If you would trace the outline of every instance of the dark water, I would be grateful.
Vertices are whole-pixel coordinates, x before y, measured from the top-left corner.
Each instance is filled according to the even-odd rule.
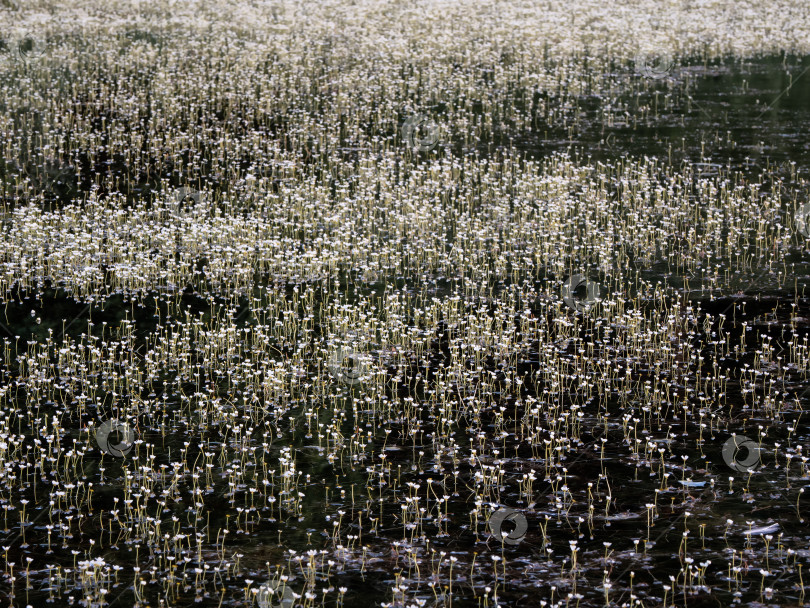
[[[397,575],[414,589],[401,597],[432,600],[427,582],[450,589],[450,557],[458,559],[452,571],[452,606],[482,606],[486,587],[495,588],[502,606],[537,605],[539,599],[559,601],[561,592],[582,594],[579,605],[605,605],[603,575],[610,572],[612,605],[630,605],[635,595],[647,606],[662,605],[664,588],[688,559],[720,565],[704,585],[694,572],[692,593],[667,598],[681,606],[757,605],[797,605],[802,594],[797,563],[810,563],[807,494],[796,507],[799,489],[810,487],[810,473],[801,460],[810,448],[810,428],[804,413],[807,378],[776,363],[750,375],[766,351],[787,361],[791,344],[800,344],[810,334],[810,298],[801,290],[810,276],[807,246],[789,254],[791,280],[785,285],[754,272],[740,277],[735,289],[680,288],[696,310],[686,340],[693,354],[672,386],[689,412],[643,413],[644,381],[654,381],[655,369],[632,365],[635,403],[613,393],[608,404],[576,398],[577,380],[561,389],[544,380],[538,347],[519,354],[511,371],[486,355],[473,383],[458,392],[491,391],[481,412],[455,419],[455,435],[466,440],[466,428],[479,428],[483,464],[499,461],[507,474],[496,483],[500,504],[524,513],[527,533],[519,544],[501,546],[488,532],[480,514],[477,529],[470,516],[481,466],[471,461],[472,442],[437,450],[440,421],[428,409],[410,414],[421,423],[415,427],[403,415],[363,401],[361,393],[345,387],[314,422],[327,424],[342,411],[351,413],[336,425],[347,438],[361,425],[372,434],[360,460],[330,459],[306,429],[312,394],[292,393],[284,413],[267,417],[240,436],[226,416],[205,419],[180,396],[197,392],[236,399],[239,387],[209,371],[203,357],[191,365],[204,381],[169,369],[124,400],[162,400],[163,406],[139,431],[139,438],[158,447],[153,465],[170,467],[179,453],[190,464],[214,451],[211,480],[200,486],[205,509],[195,509],[188,476],[177,486],[165,475],[146,486],[169,492],[150,515],[163,521],[162,532],[202,533],[204,541],[173,552],[193,567],[225,568],[220,577],[226,594],[193,584],[193,573],[166,598],[152,582],[145,585],[146,605],[244,605],[245,580],[267,581],[268,567],[289,562],[289,551],[319,551],[316,586],[346,586],[345,606],[375,606],[391,601]],[[564,151],[591,162],[615,162],[623,156],[656,156],[678,169],[692,165],[695,180],[753,179],[765,170],[801,190],[810,164],[810,58],[767,57],[706,65],[685,63],[655,82],[636,79],[637,92],[615,100],[611,109],[596,95],[581,98],[568,111],[575,128],[541,128],[513,143],[529,156]],[[41,295],[21,291],[5,308],[3,385],[14,398],[16,428],[4,430],[23,436],[20,455],[31,451],[43,418],[64,404],[42,403],[15,381],[26,342],[107,341],[113,328],[130,321],[134,336],[124,345],[142,359],[152,336],[179,309],[207,323],[231,316],[246,333],[256,331],[257,320],[246,299],[209,301],[187,288],[176,309],[148,299],[136,306],[116,294],[87,307],[51,286]],[[67,534],[52,532],[49,552],[47,487],[57,475],[45,464],[2,498],[4,506],[28,499],[24,543],[17,510],[9,513],[2,544],[6,561],[15,563],[14,605],[68,605],[82,597],[79,587],[48,582],[55,564],[68,569],[91,553],[123,568],[107,599],[109,606],[134,605],[132,563],[167,573],[171,541],[147,542],[148,534],[109,532],[109,519],[89,516]],[[557,455],[567,477],[559,483],[542,441],[534,447],[519,439],[518,405],[498,397],[507,371],[524,380],[523,400],[558,389],[560,409],[579,404],[583,415],[570,448]],[[404,378],[398,388],[383,393],[403,409],[409,396],[424,404],[430,400],[430,386],[449,360],[451,327],[412,320],[413,330],[424,333],[425,352],[390,365],[389,375]],[[262,505],[234,522],[235,508],[252,504],[248,487],[258,476],[229,485],[233,467],[280,467],[287,448],[295,455],[304,495],[297,506]],[[94,485],[92,504],[96,514],[118,508],[127,469],[139,483],[137,464],[148,462],[147,448],[139,445],[133,458],[113,459],[88,451],[80,461],[78,479]],[[768,473],[747,478],[728,468],[721,450],[732,432],[757,439],[760,426],[768,431],[766,445],[790,446],[794,456],[789,473],[766,447],[763,457]],[[404,532],[398,499],[411,482],[426,487],[441,479],[435,494],[448,493],[441,515]],[[631,370],[603,331],[582,324],[560,355],[570,373],[577,371],[577,351],[591,347],[606,355],[620,373]],[[74,412],[59,442],[65,451],[88,434],[81,430],[123,398],[113,388],[102,387],[95,404]],[[344,275],[340,284],[346,301],[383,294],[384,286],[417,289],[410,279],[390,277],[370,285]],[[631,455],[634,438],[656,441],[665,451],[650,461]],[[367,468],[382,455],[391,468],[386,487],[375,487]],[[731,410],[719,411],[717,394],[704,381],[725,375]],[[226,554],[239,553],[240,575],[228,571],[216,541],[227,527]],[[651,264],[641,271],[678,289],[684,279]],[[531,507],[519,492],[520,477],[533,470],[537,478]],[[750,407],[751,398],[774,395],[790,395],[779,408]],[[731,552],[743,571],[740,587],[724,569]],[[780,589],[773,597],[760,590],[758,571],[767,565],[773,570],[763,585]],[[332,542],[331,520],[344,510],[341,542]],[[570,540],[579,542],[577,577],[570,576]],[[588,481],[597,499],[592,531],[588,524]],[[768,549],[761,535],[745,536],[746,522],[773,535]],[[454,286],[437,279],[431,287],[436,297],[447,297]],[[647,533],[647,503],[657,503],[657,524]],[[407,556],[409,547],[418,553],[423,570],[418,572]],[[296,345],[279,345],[277,362],[292,354]],[[308,380],[324,372],[313,365],[301,372]],[[717,355],[718,338],[736,355]],[[671,473],[666,484],[654,472],[659,465]],[[298,592],[304,572],[293,562]],[[271,440],[262,448],[262,432],[272,427]],[[537,318],[550,313],[541,305],[532,306]],[[316,318],[312,340],[323,337]],[[480,151],[505,143],[497,137]],[[31,557],[30,578],[20,576]],[[604,516],[606,497],[611,496],[610,515]]]

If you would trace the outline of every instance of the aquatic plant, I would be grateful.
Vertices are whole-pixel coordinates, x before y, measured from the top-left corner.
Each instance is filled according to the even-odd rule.
[[[808,426],[803,414],[810,371],[806,155],[780,155],[795,132],[772,142],[764,120],[803,93],[810,35],[801,2],[780,0],[739,9],[726,2],[636,3],[632,9],[584,0],[566,4],[324,2],[101,3],[5,0],[3,13],[0,295],[0,495],[4,584],[10,603],[72,605],[388,606],[513,605],[520,602],[588,606],[695,605],[712,593],[726,603],[803,602],[807,542]],[[701,94],[703,84],[734,73],[740,89],[710,104]]]

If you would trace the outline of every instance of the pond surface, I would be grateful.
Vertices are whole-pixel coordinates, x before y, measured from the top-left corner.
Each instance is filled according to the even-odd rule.
[[[111,152],[94,158],[92,132],[115,136],[102,112],[75,107],[76,131],[61,141],[84,147],[72,172],[32,191],[11,186],[25,164],[9,156],[3,171],[5,236],[0,448],[4,598],[13,606],[459,606],[652,606],[801,605],[810,558],[809,425],[803,410],[810,401],[810,248],[795,214],[809,200],[810,57],[789,55],[710,60],[687,57],[648,78],[632,65],[613,65],[614,92],[514,94],[514,116],[532,117],[524,129],[504,119],[473,145],[451,128],[439,148],[412,155],[354,146],[331,109],[316,109],[344,147],[295,130],[308,122],[292,110],[282,120],[216,106],[224,116],[189,115],[166,124],[182,136],[170,164],[156,155],[138,171]],[[206,192],[163,206],[154,192],[193,164],[195,145],[182,137],[207,120],[247,148],[263,137],[299,154],[305,167],[268,176],[264,199],[248,192],[257,164],[198,150],[210,175]],[[143,131],[156,139],[166,126],[152,115]],[[127,37],[148,51],[159,39],[145,34]],[[439,122],[464,104],[457,99],[431,117]],[[355,129],[384,136],[387,126],[355,123]],[[484,95],[469,118],[486,115]]]

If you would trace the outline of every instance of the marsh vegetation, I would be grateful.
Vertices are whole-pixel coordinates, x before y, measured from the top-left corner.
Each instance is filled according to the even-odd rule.
[[[810,556],[809,425],[803,410],[810,401],[810,146],[810,16],[805,2],[782,0],[740,8],[734,2],[453,2],[137,2],[0,0],[0,230],[0,504],[0,602],[10,606],[105,606],[414,607],[802,605]]]

